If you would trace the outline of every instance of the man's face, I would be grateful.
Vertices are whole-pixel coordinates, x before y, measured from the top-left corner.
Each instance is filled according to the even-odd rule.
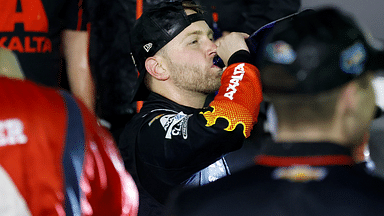
[[[181,89],[192,92],[196,92],[206,94],[212,93],[219,89],[221,77],[223,70],[213,64],[213,59],[216,54],[217,47],[213,42],[213,33],[205,21],[198,21],[193,23],[185,29],[165,46],[164,57],[166,61],[166,66],[170,73],[170,78],[174,84],[176,86]],[[186,10],[188,15],[194,12],[191,10]]]

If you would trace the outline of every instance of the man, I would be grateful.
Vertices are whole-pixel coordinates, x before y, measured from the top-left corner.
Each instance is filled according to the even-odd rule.
[[[371,81],[373,71],[384,68],[383,59],[384,50],[377,50],[368,35],[361,30],[353,19],[337,10],[324,8],[311,13],[301,14],[294,19],[277,23],[272,33],[268,37],[260,70],[264,96],[273,103],[277,115],[278,127],[275,142],[266,143],[262,155],[255,157],[257,165],[199,188],[175,192],[170,202],[168,215],[281,215],[383,215],[384,206],[384,181],[368,174],[363,166],[356,165],[352,156],[355,148],[363,142],[375,113],[375,97]]]
[[[249,136],[250,131],[257,120],[259,105],[262,100],[261,85],[256,67],[249,63],[249,52],[244,39],[248,35],[241,33],[233,33],[213,44],[213,33],[206,23],[198,6],[192,2],[186,2],[175,1],[161,3],[143,13],[131,31],[131,48],[134,60],[140,73],[139,81],[134,100],[146,100],[141,110],[126,127],[121,136],[119,146],[127,169],[137,174],[139,184],[154,198],[163,205],[170,191],[177,185],[199,186],[208,183],[231,173],[222,155],[240,148],[245,137]],[[216,55],[220,56],[228,66],[225,71],[213,64],[213,59]],[[209,107],[203,107],[207,95],[219,90],[216,97]]]
[[[61,71],[68,76],[68,80],[69,88],[74,95],[81,99],[90,110],[94,111],[94,86],[88,60],[88,40],[89,36],[87,29],[88,20],[86,14],[87,10],[83,10],[83,0],[60,0],[56,1],[34,0],[0,0],[0,46],[13,51],[17,56],[26,78],[40,84],[53,87],[66,87],[64,81],[61,84],[60,79],[67,81],[60,75]],[[66,67],[62,67],[61,53],[63,57]],[[64,73],[63,68],[65,68],[67,73]]]
[[[10,59],[1,59],[0,72],[0,170],[0,215],[136,215],[138,211],[138,192],[133,179],[123,168],[123,163],[111,135],[104,129],[98,125],[95,116],[77,99],[65,92],[39,86],[30,81],[20,80],[20,69],[12,70],[19,65],[9,65],[10,62],[16,63],[8,56],[13,54],[7,50],[3,50],[1,56]],[[2,75],[11,75],[12,79]]]

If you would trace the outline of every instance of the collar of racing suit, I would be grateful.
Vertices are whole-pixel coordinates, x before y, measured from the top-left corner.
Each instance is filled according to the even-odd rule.
[[[339,145],[327,142],[320,142],[318,143],[269,143],[263,153],[255,158],[256,164],[265,166],[278,167],[284,167],[296,165],[320,166],[337,165],[351,165],[355,164],[355,163],[351,155],[351,151],[347,148]]]

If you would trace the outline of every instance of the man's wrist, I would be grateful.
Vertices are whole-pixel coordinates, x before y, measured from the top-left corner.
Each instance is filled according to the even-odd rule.
[[[229,58],[228,62],[228,66],[237,63],[250,63],[251,65],[251,56],[249,52],[245,50],[240,50],[236,52]]]

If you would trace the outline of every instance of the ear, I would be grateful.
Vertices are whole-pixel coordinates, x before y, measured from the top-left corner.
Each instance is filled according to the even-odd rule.
[[[358,109],[359,104],[360,96],[358,93],[358,84],[354,82],[349,82],[344,88],[341,93],[339,103],[339,108],[342,110],[338,110],[344,112],[354,111]]]
[[[146,59],[145,63],[145,67],[148,73],[152,75],[155,79],[163,81],[167,80],[169,78],[169,74],[162,64],[161,58],[153,56]]]

